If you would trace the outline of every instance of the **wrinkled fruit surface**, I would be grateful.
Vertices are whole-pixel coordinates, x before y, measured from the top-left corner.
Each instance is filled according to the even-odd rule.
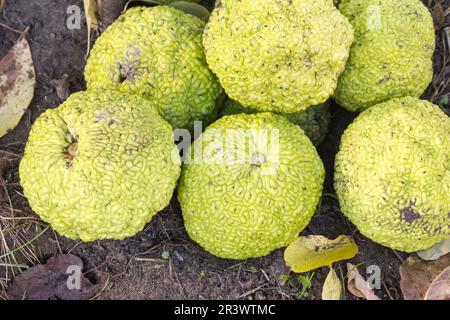
[[[433,73],[432,64],[432,57],[435,46],[435,33],[432,16],[420,0],[341,0],[339,9],[349,20],[355,29],[355,39],[350,52],[350,56],[345,69],[339,80],[334,99],[342,106],[351,111],[361,111],[374,105],[391,99],[407,96],[420,97],[431,82]]]
[[[289,1],[269,0],[256,2],[252,0],[221,0],[219,5],[213,11],[204,32],[204,43],[208,65],[218,77],[227,94],[244,106],[263,111],[269,111],[281,113],[292,113],[304,110],[309,107],[323,103],[334,93],[338,77],[343,71],[353,38],[353,31],[349,22],[337,9],[331,0],[295,0]]]
[[[157,106],[161,115],[175,128],[192,129],[194,120],[203,121],[205,126],[217,117],[217,107],[223,96],[223,91],[217,79],[207,66],[202,41],[202,34],[205,22],[194,16],[177,9],[167,6],[157,6],[155,7],[135,7],[128,10],[113,23],[96,41],[86,65],[85,76],[88,88],[108,88],[117,90],[124,93],[138,95],[147,99]]]
[[[412,252],[430,247],[441,240],[450,236],[450,166],[450,119],[435,105],[427,101],[406,97],[379,104],[365,111],[351,124],[342,137],[340,149],[336,159],[335,172],[335,187],[343,212],[358,228],[367,237],[386,246],[403,251]]]
[[[79,238],[86,242],[106,238],[121,239],[136,234],[159,211],[168,205],[180,172],[180,160],[173,139],[172,127],[158,115],[156,108],[147,101],[136,96],[126,96],[116,92],[103,90],[95,91],[82,92],[71,95],[66,102],[55,109],[49,109],[40,116],[33,125],[19,170],[22,187],[32,209],[45,221],[61,234],[72,239]]]
[[[211,125],[194,143],[190,150],[190,161],[184,164],[178,192],[178,198],[181,205],[185,226],[191,238],[212,254],[223,258],[242,259],[263,256],[278,248],[285,246],[292,242],[310,221],[321,195],[324,176],[324,167],[312,143],[299,127],[289,122],[285,117],[269,113],[234,115],[222,118]]]

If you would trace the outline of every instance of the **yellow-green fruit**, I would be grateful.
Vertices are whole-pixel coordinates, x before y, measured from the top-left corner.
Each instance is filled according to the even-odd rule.
[[[306,135],[310,138],[314,145],[318,145],[322,143],[328,131],[328,127],[330,120],[329,102],[311,107],[303,111],[290,114],[280,114],[287,118],[290,122],[300,126],[304,131]],[[244,107],[236,101],[227,98],[220,112],[220,116],[244,113],[251,114],[258,113],[258,111],[254,109]]]
[[[110,88],[125,93],[138,95],[147,99],[157,106],[161,115],[175,128],[182,128],[191,129],[195,120],[203,121],[207,124],[214,120],[217,115],[216,99],[222,99],[223,91],[217,79],[207,66],[202,43],[202,34],[205,22],[194,16],[177,9],[167,6],[158,6],[154,7],[135,7],[128,10],[97,39],[86,65],[85,76],[88,88]]]
[[[432,79],[432,57],[435,45],[435,33],[432,18],[427,8],[418,0],[341,0],[339,8],[352,24],[355,31],[355,38],[345,70],[340,77],[334,99],[342,106],[351,111],[361,111],[374,105],[391,99],[407,96],[420,97]]]
[[[333,94],[337,84],[337,79],[343,70],[348,56],[353,37],[352,27],[345,17],[338,11],[331,0],[267,0],[263,1],[247,0],[221,0],[212,13],[204,32],[204,44],[208,65],[218,77],[227,94],[233,99],[245,106],[261,111],[268,111],[282,113],[294,113],[324,102]]]
[[[49,109],[38,118],[32,128],[19,169],[21,184],[31,207],[39,216],[61,234],[72,239],[79,238],[85,241],[110,238],[121,239],[131,236],[142,230],[145,224],[159,211],[168,205],[178,178],[181,164],[173,138],[172,127],[158,115],[155,105],[137,96],[127,96],[115,91],[94,90],[71,95],[62,105],[54,109]]]
[[[339,152],[336,158],[335,173],[335,187],[343,212],[358,228],[366,236],[384,245],[401,251],[412,252],[427,248],[450,236],[450,120],[436,105],[427,101],[406,97],[379,104],[363,112],[349,127],[343,135]]]
[[[289,122],[285,117],[269,113],[241,114],[223,117],[208,127],[204,133],[194,142],[189,152],[190,156],[183,166],[178,195],[182,210],[185,226],[191,238],[212,254],[222,258],[241,259],[263,256],[278,248],[285,246],[294,240],[310,221],[321,195],[324,178],[324,167],[312,143],[299,127]]]

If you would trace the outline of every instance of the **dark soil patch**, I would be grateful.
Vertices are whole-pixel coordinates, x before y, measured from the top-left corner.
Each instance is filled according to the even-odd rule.
[[[278,250],[263,258],[240,261],[223,260],[210,255],[190,240],[184,229],[178,203],[174,197],[171,205],[158,215],[137,235],[123,241],[99,241],[91,243],[82,243],[57,236],[53,231],[47,231],[32,244],[37,260],[43,262],[59,252],[76,254],[84,261],[87,277],[98,285],[100,299],[236,299],[301,299],[298,293],[302,287],[293,273],[288,281],[281,281],[279,276],[290,273],[282,258],[282,250]],[[37,76],[37,86],[32,104],[15,130],[0,139],[0,149],[21,156],[32,123],[46,108],[54,108],[62,102],[55,87],[55,80],[67,78],[69,92],[83,91],[84,85],[83,73],[87,40],[84,19],[79,30],[70,30],[66,27],[67,9],[71,4],[82,8],[82,0],[6,0],[5,10],[0,16],[0,22],[16,29],[23,30],[30,27],[27,34],[32,50]],[[360,234],[356,229],[340,212],[337,201],[330,196],[325,195],[318,211],[303,234],[319,234],[333,238],[342,234],[353,235],[361,251],[351,262],[360,266],[363,276],[367,266],[376,265],[382,269],[382,287],[376,293],[384,299],[401,299],[398,266],[408,256],[374,243]],[[450,93],[450,65],[443,62],[448,56],[448,47],[444,48],[444,27],[450,27],[450,15],[437,27],[438,45],[435,56],[435,80],[424,96],[440,104],[448,112],[448,105],[443,104]],[[333,194],[332,177],[334,157],[343,131],[356,115],[333,105],[333,117],[328,138],[318,149],[327,169],[325,193]],[[35,217],[21,193],[17,171],[18,161],[12,161],[9,168],[3,171],[3,177],[16,215]],[[309,299],[320,299],[322,284],[328,271],[326,267],[315,271]],[[0,56],[4,55],[17,39],[19,35],[0,26]],[[29,222],[19,225],[28,239],[36,235],[45,225]],[[9,201],[0,192],[0,211],[2,215],[10,210]],[[422,1],[431,8],[438,2],[446,9],[450,6],[450,1],[427,1]],[[345,263],[339,263],[335,265],[338,275],[345,277],[346,272]],[[171,256],[167,259],[162,259],[162,254],[166,250]],[[0,266],[0,278],[5,276],[5,269]],[[355,299],[347,291],[346,299]],[[17,259],[27,261],[19,254]],[[16,246],[11,239],[11,247]]]

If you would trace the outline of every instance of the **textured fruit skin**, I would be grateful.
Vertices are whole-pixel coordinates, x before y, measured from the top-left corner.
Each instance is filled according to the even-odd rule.
[[[304,111],[288,114],[280,114],[287,118],[292,123],[300,126],[313,143],[316,146],[322,143],[327,134],[331,116],[329,108],[329,102],[324,102],[326,103],[316,106],[310,107]],[[254,109],[244,107],[236,101],[228,98],[224,103],[219,115],[222,116],[244,113],[249,114],[259,113]]]
[[[62,235],[72,239],[79,238],[84,241],[91,241],[101,239],[122,239],[138,233],[154,215],[168,205],[180,173],[181,164],[173,138],[172,127],[158,115],[155,105],[137,96],[126,96],[114,91],[95,90],[88,92],[82,92],[71,95],[66,102],[55,109],[49,109],[38,118],[32,128],[19,169],[21,184],[32,210]]]
[[[430,247],[441,240],[450,236],[450,119],[435,105],[427,101],[406,97],[379,104],[363,112],[349,127],[343,135],[335,166],[335,187],[343,212],[358,228],[366,236],[384,245],[401,251],[412,252]]]
[[[435,46],[435,32],[432,18],[427,8],[418,0],[342,0],[339,8],[352,24],[355,31],[355,38],[345,70],[340,77],[334,98],[342,106],[351,111],[361,111],[376,104],[395,98],[400,98],[406,96],[420,97],[432,80],[432,57]],[[376,18],[381,16],[381,20]]]
[[[178,191],[178,198],[181,205],[185,226],[190,237],[208,251],[221,258],[242,259],[263,256],[278,248],[285,246],[294,240],[310,221],[321,195],[324,176],[324,167],[312,143],[299,127],[289,122],[285,117],[269,113],[241,114],[223,117],[211,125],[206,130],[194,143],[190,150],[192,155],[205,150],[201,161],[184,163]],[[278,155],[273,149],[264,148],[277,142],[272,139],[265,140],[264,130],[271,133],[275,132],[279,134]],[[230,162],[230,157],[234,152],[247,156],[243,162]],[[243,130],[249,137],[244,145],[240,144],[245,138],[241,135],[235,133],[231,130]],[[217,142],[221,139],[226,140],[225,148],[218,149]],[[250,145],[254,146],[259,155],[252,153]],[[234,137],[238,143],[232,143],[230,137]],[[210,156],[207,150],[215,150]]]
[[[229,97],[248,107],[261,111],[268,111],[280,113],[292,113],[304,110],[308,107],[324,103],[333,93],[337,84],[337,79],[343,70],[353,38],[352,28],[346,18],[342,16],[330,0],[269,0],[256,2],[252,0],[221,0],[213,11],[204,31],[204,45],[208,64],[219,79]]]
[[[135,7],[128,10],[111,25],[97,40],[90,54],[85,71],[85,76],[88,88],[108,88],[117,90],[124,93],[135,94],[150,100],[158,106],[160,114],[175,128],[192,129],[194,120],[204,121],[205,125],[215,120],[217,113],[217,101],[223,98],[223,91],[217,79],[207,66],[202,43],[202,34],[205,22],[194,16],[168,6],[157,6],[155,7]]]

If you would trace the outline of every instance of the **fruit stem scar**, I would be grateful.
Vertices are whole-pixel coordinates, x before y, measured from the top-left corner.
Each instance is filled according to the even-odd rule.
[[[71,168],[73,164],[73,161],[77,155],[78,149],[78,143],[76,137],[71,134],[71,143],[68,145],[63,154],[63,158],[66,162],[66,166],[67,168]]]
[[[263,154],[257,153],[256,153],[252,155],[251,160],[251,164],[255,166],[260,166],[265,163],[266,163],[266,158]]]

